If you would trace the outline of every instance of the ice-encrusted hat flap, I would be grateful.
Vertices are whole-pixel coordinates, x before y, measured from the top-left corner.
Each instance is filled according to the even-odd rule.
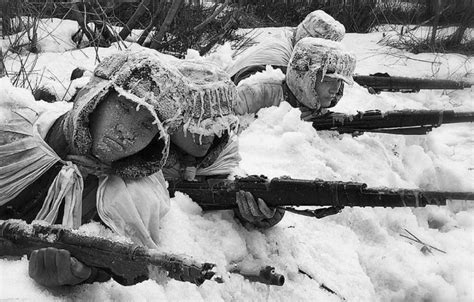
[[[353,84],[353,80],[352,76],[355,69],[356,60],[354,55],[344,49],[340,43],[323,39],[306,37],[299,41],[295,46],[287,69],[292,73],[317,73],[318,71],[322,71],[322,77],[327,76],[338,78],[351,85]]]
[[[114,85],[122,87],[133,94],[153,105],[158,116],[166,128],[168,124],[176,119],[183,111],[186,105],[185,97],[189,92],[188,87],[184,80],[182,75],[173,64],[168,64],[166,56],[153,50],[141,50],[138,52],[126,52],[118,56],[109,57],[102,62],[95,70],[95,75],[102,78],[113,80]]]
[[[339,22],[325,12],[321,10],[316,10],[307,15],[303,21],[299,24],[296,30],[295,37],[295,42],[297,42],[303,38],[307,37],[311,37],[327,39],[335,41],[341,41],[345,34],[345,27]]]
[[[184,60],[177,64],[177,68],[184,76],[189,89],[189,94],[186,99],[188,106],[184,118],[184,129],[196,134],[207,135],[221,135],[223,131],[229,130],[238,120],[234,113],[234,107],[237,95],[236,87],[227,73],[212,63]]]
[[[89,121],[89,116],[100,102],[106,98],[108,94],[114,91],[140,106],[147,108],[154,117],[159,128],[159,134],[145,149],[133,155],[112,163],[112,168],[115,174],[127,177],[140,177],[149,175],[158,171],[163,165],[167,158],[169,146],[169,138],[165,129],[167,120],[172,120],[175,115],[182,110],[183,102],[183,96],[187,94],[187,89],[182,80],[182,76],[174,67],[167,64],[158,56],[149,51],[141,51],[137,52],[125,51],[104,59],[95,69],[94,76],[88,84],[79,92],[74,101],[74,106],[65,123],[65,129],[74,154],[88,155],[92,144],[92,138],[88,127]],[[168,108],[160,110],[163,106],[168,106]]]

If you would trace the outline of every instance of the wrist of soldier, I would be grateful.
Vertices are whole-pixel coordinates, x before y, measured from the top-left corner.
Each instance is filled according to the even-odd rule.
[[[270,228],[279,223],[282,219],[284,215],[285,211],[282,209],[277,208],[273,217],[269,218],[256,219],[251,221],[242,216],[242,215],[238,208],[234,209],[234,216],[235,216],[237,220],[239,220],[244,227],[250,230],[253,229],[259,229],[261,230]]]

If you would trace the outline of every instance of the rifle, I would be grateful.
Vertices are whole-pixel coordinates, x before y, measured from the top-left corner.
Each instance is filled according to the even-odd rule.
[[[341,133],[349,133],[356,134],[366,132],[371,132],[395,134],[408,135],[415,135],[426,134],[434,128],[438,127],[443,124],[474,122],[474,112],[455,112],[452,110],[403,110],[383,112],[376,110],[369,110],[371,111],[359,112],[355,115],[349,115],[331,112],[325,115],[316,117],[311,120],[313,127],[317,130],[335,130]]]
[[[270,207],[282,207],[286,210],[299,214],[319,218],[338,213],[346,206],[353,207],[421,207],[428,205],[446,205],[447,199],[474,200],[474,192],[452,192],[378,188],[368,188],[365,183],[349,182],[293,179],[287,177],[268,179],[264,176],[250,176],[235,179],[235,180],[212,178],[200,181],[168,180],[169,184],[168,189],[172,197],[178,191],[186,194],[205,210],[221,210],[237,208],[236,193],[241,190],[251,192],[255,199],[262,198]],[[288,206],[330,206],[326,208],[313,210],[297,210]]]
[[[397,77],[390,76],[386,73],[377,73],[368,76],[364,75],[356,75],[353,77],[355,82],[362,86],[368,88],[370,92],[380,93],[381,91],[392,92],[418,92],[422,89],[462,89],[471,87],[473,83],[469,83],[461,81],[457,81],[441,79],[425,79],[419,78]]]
[[[214,274],[215,263],[199,263],[189,258],[177,255],[163,253],[135,244],[114,241],[104,238],[81,234],[76,231],[64,228],[58,225],[28,224],[24,221],[11,219],[11,220],[0,220],[0,256],[17,256],[30,255],[33,250],[49,247],[68,250],[70,254],[88,266],[99,268],[110,274],[114,280],[123,285],[130,285],[138,283],[150,278],[155,279],[160,278],[164,274],[171,278],[200,285],[206,280],[210,280],[222,283],[222,278]],[[250,281],[279,286],[284,285],[284,276],[275,272],[273,267],[268,266],[257,272],[241,272],[237,269],[233,269],[231,273],[238,273]]]

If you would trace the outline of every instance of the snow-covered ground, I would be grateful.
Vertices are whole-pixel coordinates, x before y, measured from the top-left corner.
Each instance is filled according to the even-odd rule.
[[[474,301],[474,207],[466,201],[452,201],[446,207],[406,208],[346,208],[339,214],[318,220],[288,213],[278,225],[266,231],[248,230],[235,220],[229,211],[205,213],[186,196],[179,194],[172,200],[171,209],[162,224],[161,244],[163,251],[188,255],[199,261],[215,262],[221,270],[229,264],[241,262],[275,266],[277,271],[285,275],[286,282],[283,288],[248,282],[238,275],[224,276],[225,284],[206,282],[201,286],[170,280],[163,285],[150,280],[125,288],[112,280],[106,283],[51,290],[38,286],[27,275],[27,260],[0,260],[0,300],[117,301],[425,301]],[[262,174],[272,177],[287,175],[296,178],[366,182],[371,187],[392,187],[455,191],[474,191],[474,124],[444,125],[423,136],[401,136],[378,134],[365,134],[356,138],[331,132],[316,132],[309,123],[299,120],[299,111],[284,103],[279,107],[262,109],[258,116],[240,136],[241,162],[240,168],[250,174]],[[401,76],[463,79],[473,81],[473,58],[455,54],[411,54],[378,45],[382,32],[368,34],[347,34],[342,43],[356,54],[358,61],[356,73],[367,74],[379,71]],[[344,97],[334,110],[347,113],[372,109],[393,110],[409,108],[420,109],[452,109],[460,111],[474,111],[473,88],[460,91],[422,91],[416,94],[386,93],[372,95],[356,84],[346,88]],[[93,70],[96,53],[94,49],[55,51],[38,54],[34,69],[43,74],[43,84],[56,87],[58,96],[63,96],[69,85],[69,75],[76,66]],[[446,252],[423,252],[421,245],[401,236],[407,234],[406,229],[425,242]],[[224,66],[230,62],[230,48],[225,46],[211,59]],[[257,38],[261,41],[279,34],[281,29],[265,27]],[[9,55],[5,64],[9,71],[19,71],[18,56]],[[116,47],[98,50],[101,57],[117,51]],[[75,80],[71,87],[81,86],[80,80]],[[336,294],[321,288],[322,284],[333,290]],[[85,229],[95,229],[97,225],[86,225]],[[66,41],[68,37],[61,34],[59,40]],[[61,32],[74,32],[64,27]]]

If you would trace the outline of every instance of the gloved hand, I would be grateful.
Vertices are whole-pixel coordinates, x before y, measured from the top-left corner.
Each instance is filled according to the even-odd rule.
[[[54,287],[64,285],[73,285],[78,284],[86,280],[91,276],[92,270],[73,257],[71,257],[69,251],[50,247],[32,251],[29,262],[29,276],[34,279],[38,283],[47,287]]]
[[[283,209],[273,208],[268,207],[264,201],[260,198],[256,201],[250,192],[240,191],[236,193],[236,200],[238,205],[238,209],[233,210],[238,218],[245,223],[249,223],[254,226],[260,228],[269,228],[277,224],[283,217],[285,212]]]

